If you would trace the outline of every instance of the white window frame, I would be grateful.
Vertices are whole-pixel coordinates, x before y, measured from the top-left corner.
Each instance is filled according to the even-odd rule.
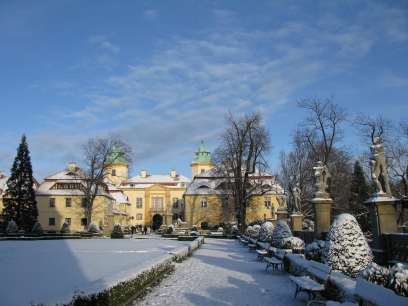
[[[136,220],[142,220],[143,216],[141,213],[137,213],[139,214],[136,214]]]
[[[200,207],[203,208],[207,207],[207,199],[205,198],[201,198],[200,203]]]
[[[136,208],[143,208],[143,199],[141,198],[136,198]]]

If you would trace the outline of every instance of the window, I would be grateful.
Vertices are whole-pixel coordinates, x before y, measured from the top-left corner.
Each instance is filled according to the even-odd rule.
[[[71,225],[71,218],[65,218],[65,223],[68,223],[66,224]]]
[[[142,220],[142,214],[138,213],[137,215],[136,213],[136,220]]]
[[[202,207],[207,207],[207,199],[205,198],[201,198],[200,203],[201,207],[204,208]]]
[[[179,215],[180,214],[176,213],[174,214],[173,215],[173,220],[175,220],[179,219]]]
[[[222,207],[228,207],[228,197],[223,197],[222,200]]]
[[[112,176],[116,176],[116,169],[112,169]]]
[[[50,207],[55,207],[55,198],[50,198]]]
[[[86,226],[87,224],[87,218],[81,218],[81,225]]]
[[[51,226],[55,226],[55,218],[49,218],[49,225]]]
[[[66,207],[72,207],[72,199],[70,198],[66,198]]]
[[[142,198],[137,198],[136,201],[136,208],[143,208],[142,203]]]
[[[178,208],[179,206],[178,198],[173,198],[173,208]]]
[[[86,198],[82,198],[81,201],[81,207],[85,207],[83,208],[87,207],[87,199]]]
[[[153,197],[152,200],[152,208],[160,210],[164,209],[163,208],[163,198],[161,197]]]
[[[271,204],[270,197],[265,197],[264,200],[265,206],[269,208],[270,208]]]
[[[205,171],[205,169],[201,169],[201,173],[204,173]]]

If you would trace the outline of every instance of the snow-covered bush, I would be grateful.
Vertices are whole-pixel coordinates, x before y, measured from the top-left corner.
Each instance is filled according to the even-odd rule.
[[[33,227],[32,229],[32,233],[42,233],[45,231],[42,228],[41,224],[38,222],[36,222]]]
[[[292,237],[292,234],[286,222],[282,220],[277,221],[277,222],[271,237],[271,243],[270,241],[271,246],[278,248],[282,248],[282,243],[285,238]]]
[[[245,236],[249,236],[250,234],[251,229],[252,231],[252,226],[248,226],[245,231]]]
[[[172,234],[175,230],[175,228],[173,224],[172,224],[168,226],[166,232],[168,234]]]
[[[124,238],[124,236],[121,225],[117,223],[116,223],[113,228],[112,232],[111,233],[111,238],[115,239],[118,238]]]
[[[262,226],[261,225],[266,221],[262,219],[258,219],[250,223],[251,226],[258,225]]]
[[[269,242],[271,238],[274,228],[274,227],[272,222],[266,221],[268,222],[264,222],[261,226],[258,233],[258,241],[263,242]]]
[[[257,239],[258,234],[261,227],[261,226],[257,224],[257,225],[252,226],[252,228],[249,234],[252,239]]]
[[[217,230],[217,232],[223,232],[223,228],[221,227],[220,226]]]
[[[18,232],[18,228],[16,222],[12,220],[8,222],[8,225],[6,229],[6,233],[16,233]]]
[[[281,248],[284,249],[303,248],[305,247],[305,244],[303,240],[297,237],[288,237],[283,239]]]
[[[19,230],[18,231],[19,234],[24,234],[25,232],[25,230],[21,229]]]
[[[130,234],[129,226],[127,225],[126,225],[123,230],[124,234]]]
[[[303,219],[302,224],[302,229],[305,230],[314,230],[314,221],[310,219]]]
[[[358,276],[359,272],[365,269],[372,261],[373,257],[371,249],[368,244],[354,216],[346,213],[337,216],[331,226],[327,236],[325,246],[322,253],[322,262],[335,270],[341,271],[344,274],[354,278]]]
[[[190,236],[197,236],[198,238],[199,234],[198,231],[191,231],[189,235]]]
[[[196,225],[193,225],[191,229],[191,231],[197,231],[198,233],[198,229]]]
[[[231,234],[234,235],[238,235],[240,234],[239,227],[238,229],[237,225],[233,225],[231,229]]]
[[[322,252],[325,245],[325,241],[321,240],[314,240],[311,244],[307,245],[305,249],[305,258],[308,260],[312,260],[317,262],[321,262]]]
[[[395,264],[390,270],[390,280],[389,287],[393,290],[398,294],[404,296],[408,296],[408,269],[404,269],[404,266],[400,263]]]
[[[385,287],[389,288],[390,276],[390,271],[388,268],[378,265],[377,264],[373,262],[373,263],[369,264],[364,270],[360,272],[359,277],[360,277],[372,283]]]
[[[100,233],[100,231],[99,227],[95,222],[91,222],[88,227],[88,232],[96,233]]]
[[[70,227],[68,223],[64,222],[60,231],[60,233],[71,233]]]

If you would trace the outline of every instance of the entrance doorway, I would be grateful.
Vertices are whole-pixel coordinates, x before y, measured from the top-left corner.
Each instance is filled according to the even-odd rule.
[[[162,224],[163,223],[163,219],[161,215],[159,214],[157,214],[153,216],[153,223],[152,225],[154,229],[158,229]]]

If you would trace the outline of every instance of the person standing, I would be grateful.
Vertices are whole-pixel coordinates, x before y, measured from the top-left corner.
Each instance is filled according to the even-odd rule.
[[[144,231],[145,236],[147,233],[147,226],[145,224]]]

